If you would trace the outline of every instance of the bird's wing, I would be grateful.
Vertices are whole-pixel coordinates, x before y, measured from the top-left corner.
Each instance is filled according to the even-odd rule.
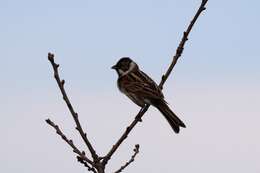
[[[141,80],[140,82],[147,84],[147,87],[151,88],[149,89],[156,93],[156,95],[161,96],[159,97],[164,98],[164,96],[161,90],[154,80],[150,78],[147,74],[140,70],[139,70],[135,73],[133,74],[136,74]]]
[[[146,98],[149,99],[161,99],[163,98],[160,91],[159,93],[158,90],[153,88],[149,83],[135,82],[131,82],[126,84],[125,85],[125,89],[128,93],[136,95],[140,97]]]

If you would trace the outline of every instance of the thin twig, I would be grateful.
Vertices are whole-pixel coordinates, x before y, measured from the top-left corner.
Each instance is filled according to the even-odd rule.
[[[54,54],[48,53],[48,59],[51,63],[54,71],[54,76],[61,92],[63,96],[64,101],[66,102],[67,106],[68,107],[71,114],[76,124],[76,128],[79,132],[81,136],[88,148],[91,154],[94,161],[98,160],[98,156],[95,151],[88,138],[87,139],[87,135],[83,130],[80,123],[78,118],[78,114],[74,111],[73,107],[68,97],[64,88],[65,80],[62,80],[60,79],[58,69],[59,65],[55,63],[54,58]]]
[[[57,125],[49,119],[46,119],[46,122],[55,129],[57,134],[69,145],[70,145],[73,150],[73,152],[74,152],[79,155],[77,156],[87,164],[89,163],[89,164],[93,165],[94,163],[88,158],[86,156],[84,151],[82,152],[74,145],[73,141],[68,139],[65,134],[61,131],[58,125]]]
[[[92,166],[92,167],[83,159],[79,156],[77,156],[77,158],[78,162],[82,163],[87,169],[88,167],[88,171],[93,171],[91,172],[97,173],[96,169]]]
[[[103,165],[106,165],[108,161],[114,153],[118,148],[123,141],[128,137],[128,135],[135,126],[141,119],[141,118],[146,111],[148,110],[149,106],[150,105],[147,105],[143,108],[142,108],[136,116],[136,117],[132,123],[126,128],[126,130],[116,143],[111,149],[108,153],[104,158],[102,162]]]
[[[183,36],[180,43],[179,44],[176,50],[176,52],[174,56],[173,55],[173,60],[169,67],[167,71],[162,77],[162,79],[159,85],[160,88],[163,89],[163,86],[166,81],[171,73],[173,69],[177,62],[177,61],[181,56],[184,49],[184,46],[185,44],[188,39],[189,34],[191,31],[195,23],[200,15],[206,8],[205,6],[208,1],[209,0],[202,0],[201,4],[195,15],[189,25],[185,32],[184,31]]]
[[[182,38],[179,44],[175,54],[173,57],[172,63],[170,65],[167,71],[162,77],[161,81],[159,85],[160,88],[163,89],[163,86],[166,81],[171,73],[179,58],[181,56],[184,49],[184,46],[187,40],[188,40],[188,36],[198,18],[202,11],[206,10],[205,6],[208,0],[202,0],[201,4],[195,15],[190,23],[188,27],[184,33]],[[116,143],[112,147],[110,150],[104,158],[102,164],[105,166],[112,156],[121,144],[127,137],[128,135],[138,122],[141,121],[142,116],[145,114],[149,107],[149,105],[147,105],[142,108],[141,109],[132,123],[127,127],[125,131]]]
[[[133,149],[134,153],[131,157],[131,159],[122,166],[121,166],[119,170],[115,171],[115,173],[120,173],[121,172],[128,166],[133,162],[134,162],[134,160],[136,156],[139,152],[139,145],[138,144],[134,146],[136,147]]]

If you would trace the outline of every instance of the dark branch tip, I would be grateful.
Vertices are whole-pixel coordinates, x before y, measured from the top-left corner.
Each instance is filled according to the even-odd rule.
[[[138,144],[136,144],[134,149],[132,150],[136,153],[140,152],[139,151],[140,145]]]
[[[48,59],[49,61],[54,62],[54,54],[53,54],[49,52],[48,55]]]
[[[51,124],[51,120],[49,118],[45,120],[48,124]]]

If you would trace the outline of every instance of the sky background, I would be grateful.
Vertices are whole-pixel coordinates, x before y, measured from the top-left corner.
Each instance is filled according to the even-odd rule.
[[[177,0],[108,0],[77,0],[73,1],[63,0],[22,0],[0,0],[0,62],[0,73],[1,89],[0,93],[1,117],[0,134],[1,138],[0,151],[0,172],[19,173],[86,172],[85,168],[76,161],[74,154],[71,150],[43,120],[50,118],[59,125],[69,138],[73,139],[78,146],[85,149],[79,136],[75,130],[75,126],[53,78],[52,69],[47,59],[47,52],[53,52],[56,56],[56,62],[61,64],[61,77],[66,79],[66,89],[85,129],[99,154],[104,155],[121,135],[125,128],[133,119],[139,108],[119,92],[116,86],[117,74],[109,68],[122,56],[130,56],[139,64],[140,68],[158,82],[170,63],[183,32],[200,4],[200,0],[181,1]],[[259,1],[226,0],[209,0],[206,11],[200,17],[191,33],[182,56],[165,85],[164,94],[171,107],[187,126],[178,135],[174,134],[167,122],[156,109],[152,108],[146,113],[141,124],[137,125],[124,143],[119,149],[107,166],[107,173],[116,170],[131,157],[134,144],[140,144],[140,153],[133,164],[126,169],[125,173],[141,172],[188,173],[192,172],[209,173],[231,173],[260,172],[260,124],[260,70],[259,35],[260,25]]]

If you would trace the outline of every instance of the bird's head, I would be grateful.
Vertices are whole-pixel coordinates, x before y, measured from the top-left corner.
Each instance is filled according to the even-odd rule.
[[[117,74],[118,72],[119,77],[123,76],[133,71],[134,70],[138,69],[138,65],[132,60],[128,57],[124,57],[120,59],[115,65],[111,67],[112,69],[116,70]]]

